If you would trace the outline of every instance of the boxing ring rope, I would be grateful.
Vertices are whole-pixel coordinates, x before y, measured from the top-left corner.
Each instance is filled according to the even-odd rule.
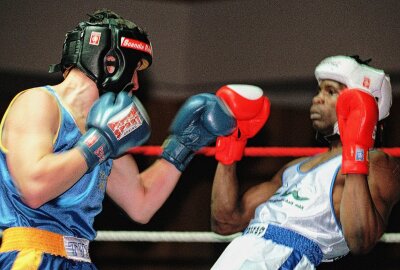
[[[245,149],[244,156],[255,157],[296,157],[309,156],[324,152],[329,149],[325,147],[246,147]],[[133,148],[128,151],[133,154],[139,154],[151,156],[157,156],[161,155],[162,151],[162,146],[140,146]],[[378,148],[392,156],[396,157],[400,157],[400,147],[392,147],[388,148]],[[201,154],[207,156],[215,156],[215,147],[204,147],[197,152],[197,154]]]
[[[129,241],[138,242],[192,242],[219,243],[230,242],[236,237],[240,235],[240,233],[225,236],[210,232],[169,231],[98,231],[95,241],[110,241],[125,242]],[[244,152],[244,156],[253,157],[296,157],[309,156],[324,152],[328,150],[328,148],[309,147],[247,147]],[[130,149],[128,153],[139,154],[150,156],[159,156],[162,152],[162,146],[141,146]],[[380,240],[380,242],[387,243],[400,243],[400,233],[385,233]],[[400,157],[400,147],[394,147],[390,148],[379,148],[383,151],[394,157]],[[215,147],[204,147],[196,153],[207,156],[213,156],[215,153]]]
[[[220,243],[233,241],[232,240],[236,237],[240,235],[240,233],[225,236],[221,235],[211,232],[200,232],[178,231],[163,231],[165,232],[157,231],[98,231],[95,241],[118,241],[127,242],[131,241],[140,242],[189,242]]]
[[[235,237],[238,237],[242,233],[237,233],[225,236],[210,232],[167,231],[162,232],[158,231],[98,231],[95,241],[99,241],[136,242],[191,242],[214,243],[221,243],[228,242],[232,241]],[[400,233],[386,233],[381,237],[380,242],[385,243],[400,243]]]
[[[211,232],[200,232],[178,231],[105,231],[98,231],[96,236],[95,241],[120,242],[186,242],[195,243],[193,242],[202,243],[226,243],[232,241],[236,237],[242,234],[238,233],[224,236]],[[387,243],[400,243],[400,233],[386,233],[381,237],[380,242]],[[0,230],[0,238],[2,237],[2,233]]]

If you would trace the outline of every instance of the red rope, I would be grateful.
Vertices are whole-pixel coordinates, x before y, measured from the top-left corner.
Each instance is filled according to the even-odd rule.
[[[245,156],[258,157],[294,157],[309,156],[317,154],[328,150],[328,148],[316,147],[246,147],[244,154]],[[141,146],[133,148],[128,151],[133,154],[141,154],[151,156],[157,156],[161,155],[162,151],[161,146]],[[400,147],[394,147],[390,148],[380,148],[385,152],[395,157],[400,157]],[[215,147],[204,147],[198,151],[198,153],[207,156],[215,156]]]

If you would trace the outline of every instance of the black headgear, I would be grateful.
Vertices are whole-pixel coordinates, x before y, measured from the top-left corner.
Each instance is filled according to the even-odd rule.
[[[108,91],[119,92],[130,84],[134,72],[140,62],[139,70],[145,69],[151,65],[152,61],[152,47],[147,35],[142,29],[132,22],[124,19],[112,11],[106,10],[100,10],[89,16],[90,20],[79,23],[77,27],[71,31],[67,32],[63,47],[62,58],[60,63],[55,65],[50,65],[49,72],[51,73],[61,71],[63,72],[70,67],[77,67],[96,83],[100,91]]]

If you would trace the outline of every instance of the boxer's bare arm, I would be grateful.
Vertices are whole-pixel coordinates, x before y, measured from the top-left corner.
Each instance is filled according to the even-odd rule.
[[[269,199],[282,184],[282,175],[284,170],[288,167],[304,159],[304,158],[294,160],[286,165],[277,172],[271,180],[263,182],[250,188],[242,196],[240,192],[239,182],[236,173],[236,162],[232,165],[225,165],[221,163],[218,164],[212,188],[211,203],[211,222],[212,230],[220,234],[226,235],[242,231],[247,226],[254,215],[256,207]]]
[[[61,153],[53,154],[53,144],[59,125],[59,109],[55,100],[52,96],[45,92],[37,89],[30,89],[19,96],[10,108],[4,124],[3,133],[3,145],[8,149],[7,158],[9,169],[25,203],[34,208],[38,207],[44,203],[60,195],[73,185],[85,172],[86,166],[83,158],[79,151],[75,149]]]
[[[239,193],[239,185],[236,174],[236,162],[241,160],[244,152],[244,149],[248,139],[253,137],[259,132],[266,122],[269,116],[270,110],[270,103],[267,97],[263,93],[263,89],[250,85],[237,84],[233,85],[226,85],[219,89],[216,94],[229,108],[236,120],[236,127],[232,134],[225,136],[219,136],[216,145],[216,153],[215,157],[219,162],[216,172],[212,190],[211,207],[211,219],[213,231],[223,234],[229,234],[243,230],[247,225],[254,213],[256,206],[267,199],[279,186],[280,176],[276,176],[273,181],[264,183],[256,186],[250,189],[241,197]]]
[[[379,151],[373,151],[370,156],[370,162],[368,179],[365,175],[357,174],[351,174],[346,176],[342,197],[340,211],[340,218],[345,236],[350,249],[354,253],[365,253],[371,250],[379,240],[382,235],[385,231],[392,208],[399,201],[400,195],[400,171],[398,161],[384,153]]]
[[[107,185],[107,193],[113,201],[117,203],[134,221],[141,223],[147,223],[164,203],[170,195],[175,187],[182,173],[171,163],[163,159],[159,159],[147,169],[140,173],[136,163],[131,155],[126,155],[118,159],[114,160],[112,170]]]
[[[387,219],[387,211],[383,203],[384,201],[388,200],[392,201],[392,194],[379,192],[379,186],[386,186],[393,189],[393,168],[385,159],[383,155],[378,155],[376,151],[368,151],[374,146],[374,131],[377,123],[379,112],[376,100],[371,94],[354,87],[353,89],[345,89],[341,91],[337,101],[336,110],[342,146],[342,166],[341,171],[345,176],[344,185],[340,210],[340,219],[342,224],[343,232],[350,250],[354,253],[368,252],[377,242],[385,230]],[[372,152],[372,157],[368,159],[368,152]]]

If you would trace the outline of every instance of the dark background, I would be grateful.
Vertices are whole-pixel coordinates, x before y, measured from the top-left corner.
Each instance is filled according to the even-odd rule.
[[[391,114],[386,124],[385,132],[386,147],[400,146],[400,127],[398,123],[400,83],[400,26],[399,21],[400,1],[348,1],[341,3],[337,1],[266,1],[262,0],[224,1],[112,1],[39,1],[5,0],[0,2],[0,92],[0,114],[4,113],[10,100],[17,92],[30,87],[61,82],[61,74],[47,74],[48,65],[59,62],[64,34],[96,9],[106,7],[137,23],[149,32],[154,51],[154,62],[150,69],[139,74],[141,87],[137,94],[144,104],[151,118],[153,133],[147,145],[160,145],[168,134],[168,127],[178,109],[187,97],[200,92],[214,92],[222,85],[232,83],[251,83],[261,86],[271,101],[271,115],[266,125],[256,137],[249,141],[249,146],[297,146],[304,147],[323,146],[315,141],[308,112],[316,86],[313,72],[316,65],[327,56],[341,54],[358,54],[363,58],[372,58],[372,64],[383,69],[391,75],[394,99]],[[217,162],[212,158],[199,155],[191,162],[171,196],[148,224],[140,225],[130,221],[108,198],[104,202],[104,210],[95,223],[97,230],[162,231],[210,231],[210,195],[213,176]],[[92,242],[91,258],[101,270],[134,269],[166,270],[171,269],[209,269],[227,243],[172,243],[116,242]],[[348,256],[336,262],[322,265],[318,269],[398,269],[400,264],[400,245],[379,243],[370,254],[362,256]],[[245,157],[239,164],[238,171],[243,190],[252,185],[270,178],[291,157],[273,158]],[[400,209],[396,205],[387,232],[400,232]],[[157,157],[136,155],[139,167],[144,170]]]

